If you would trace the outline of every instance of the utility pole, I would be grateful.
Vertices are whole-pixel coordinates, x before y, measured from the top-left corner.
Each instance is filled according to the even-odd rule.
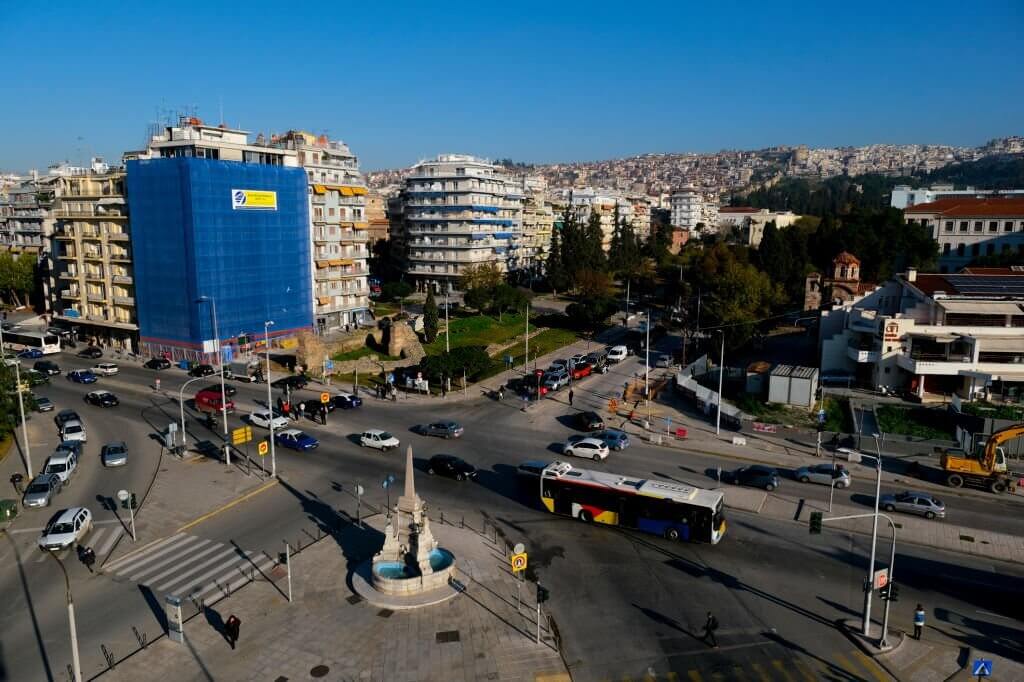
[[[525,345],[524,368],[524,373],[527,373],[529,369],[528,365],[529,361],[529,326],[530,302],[528,301],[526,306],[525,325]]]
[[[446,344],[446,354],[450,354],[450,338],[449,315],[449,311],[448,294],[446,291],[445,296],[445,320],[446,326],[445,330]]]
[[[266,358],[267,370],[266,374],[267,392],[267,406],[269,421],[269,446],[271,457],[271,474],[272,478],[276,478],[276,464],[274,430],[274,421],[275,415],[272,400],[271,373],[270,358],[269,327],[274,325],[274,321],[264,321],[265,333]]]
[[[72,653],[73,678],[75,682],[82,682],[82,676],[77,636],[77,632],[73,600],[68,575],[61,559],[53,552],[46,552],[53,557],[60,567],[65,579],[70,638]]]
[[[15,358],[16,391],[18,396],[19,409],[22,427],[22,437],[26,463],[26,469],[28,481],[31,481],[34,477],[33,469],[31,459],[30,444],[27,429],[27,422],[25,418],[23,395],[20,377],[20,360]],[[6,360],[6,351],[4,350],[3,331],[0,327],[0,353]]]
[[[718,397],[716,415],[716,435],[720,435],[721,413],[721,404],[723,397],[722,392],[723,392],[724,366],[724,329],[720,329],[718,330],[722,337],[721,344],[721,350],[719,372]]]

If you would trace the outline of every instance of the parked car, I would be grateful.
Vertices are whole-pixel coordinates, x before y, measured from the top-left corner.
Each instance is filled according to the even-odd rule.
[[[81,419],[77,412],[72,409],[65,409],[60,411],[54,416],[54,421],[59,431],[67,421],[80,421]]]
[[[77,353],[78,357],[92,359],[97,359],[103,356],[103,352],[99,347],[90,346]]]
[[[567,371],[570,364],[570,361],[567,359],[559,359],[552,361],[547,372]]]
[[[46,397],[42,396],[36,396],[35,398],[37,411],[42,412],[46,412],[54,410],[54,405],[50,399]]]
[[[557,370],[546,373],[541,384],[550,391],[555,391],[560,389],[568,383],[569,379],[569,375],[567,371],[563,370]]]
[[[66,373],[66,378],[70,381],[82,384],[89,384],[94,383],[99,379],[94,373],[89,370],[74,370]]]
[[[598,461],[606,459],[609,454],[609,448],[602,440],[595,438],[582,438],[578,440],[571,441],[563,446],[563,454],[591,459]]]
[[[255,426],[269,429],[271,424],[271,410],[259,410],[251,412],[248,418],[249,423]],[[289,419],[275,410],[273,412],[273,426],[275,430],[287,428],[289,424]]]
[[[906,491],[895,494],[882,495],[878,504],[887,512],[897,511],[921,515],[928,519],[941,518],[946,518],[946,510],[943,502],[928,493],[912,491]]]
[[[37,348],[26,348],[21,351],[17,353],[16,357],[20,359],[36,359],[40,358],[44,355],[41,350]]]
[[[103,446],[101,450],[101,461],[104,467],[115,467],[128,465],[128,449],[126,444],[122,441],[116,441]]]
[[[68,485],[71,477],[77,469],[79,458],[78,453],[72,451],[58,450],[53,453],[45,462],[42,470],[42,474],[55,475],[60,478],[62,485]]]
[[[229,399],[225,403],[222,398],[221,392],[218,385],[217,390],[201,390],[195,394],[194,399],[196,410],[205,413],[213,413],[225,411],[226,405],[226,412],[230,413],[234,412],[235,406],[234,402]]]
[[[604,429],[604,422],[600,415],[593,411],[584,411],[576,414],[576,422],[580,429],[586,431],[592,431]]]
[[[27,508],[50,506],[57,493],[59,493],[62,487],[62,482],[59,476],[55,474],[41,473],[31,480],[26,488],[22,500],[23,505]]]
[[[811,466],[807,466],[797,469],[795,473],[795,478],[799,481],[805,483],[815,483],[825,485],[832,485],[833,480],[836,488],[846,488],[850,486],[851,482],[851,478],[848,470],[844,467],[837,464],[833,469],[833,465],[828,463]]]
[[[673,363],[673,359],[672,355],[663,353],[656,356],[655,361],[655,367],[662,368],[670,368]]]
[[[610,348],[607,353],[607,358],[609,362],[616,363],[623,361],[628,357],[629,353],[628,348],[623,345],[618,345]]]
[[[40,373],[49,376],[61,374],[61,368],[54,362],[50,360],[39,360],[33,364],[33,369]]]
[[[91,530],[93,526],[92,516],[89,510],[83,507],[74,507],[57,512],[51,519],[42,532],[38,541],[39,547],[45,551],[56,551],[65,549],[79,543]]]
[[[607,353],[603,351],[589,354],[586,358],[586,362],[590,363],[592,367],[592,373],[606,374],[610,369],[608,363]]]
[[[278,432],[275,432],[275,441],[277,445],[299,451],[306,451],[314,449],[319,446],[319,441],[315,438],[297,429],[293,428]]]
[[[221,383],[216,383],[214,384],[210,384],[199,390],[221,394]],[[231,384],[225,383],[224,386],[224,395],[228,397],[232,397],[237,394],[237,388]]]
[[[579,362],[574,364],[571,371],[572,379],[578,380],[588,376],[592,373],[593,367],[585,361],[581,359]]]
[[[61,428],[60,436],[62,441],[78,441],[87,442],[87,435],[84,425],[79,421],[67,421]]]
[[[197,364],[189,370],[188,374],[193,377],[204,377],[216,374],[216,370],[212,365],[206,364]]]
[[[119,372],[119,367],[114,363],[98,363],[90,370],[95,374],[105,376],[117,375]]]
[[[30,387],[34,387],[40,385],[49,383],[49,376],[34,369],[30,369],[22,375],[24,380],[28,383]]]
[[[582,362],[583,362],[586,356],[581,353],[577,353],[579,354],[575,354],[569,358],[569,363],[570,367],[573,367]]]
[[[55,448],[55,453],[64,452],[70,452],[75,454],[79,458],[81,457],[83,445],[81,441],[61,441]]]
[[[360,437],[360,444],[364,447],[371,447],[385,451],[394,449],[400,446],[400,441],[390,433],[379,429],[370,429],[363,432]]]
[[[759,465],[753,465],[739,468],[730,472],[723,472],[722,479],[726,482],[741,485],[763,488],[769,492],[779,487],[780,481],[777,471],[770,467]]]
[[[442,437],[448,439],[461,437],[464,432],[463,427],[456,422],[449,420],[445,420],[418,426],[417,430],[420,435]]]
[[[309,379],[301,375],[290,375],[278,379],[272,382],[272,387],[276,389],[283,390],[287,388],[291,390],[300,390],[306,388]]]
[[[611,450],[620,451],[630,446],[630,441],[628,436],[625,432],[618,429],[609,428],[590,434],[591,437],[597,438],[605,442]]]
[[[160,370],[169,369],[171,365],[170,361],[162,357],[153,357],[144,363],[144,368],[155,370]]]
[[[431,457],[427,465],[427,473],[433,475],[435,474],[445,476],[461,481],[476,476],[477,472],[476,468],[472,465],[457,457],[450,455],[439,454]]]
[[[114,407],[119,405],[119,398],[113,393],[106,390],[98,390],[87,393],[85,397],[85,401],[95,406],[104,407]]]
[[[332,397],[331,404],[333,407],[343,409],[352,409],[360,406],[364,403],[361,398],[350,393],[346,393],[342,392]]]

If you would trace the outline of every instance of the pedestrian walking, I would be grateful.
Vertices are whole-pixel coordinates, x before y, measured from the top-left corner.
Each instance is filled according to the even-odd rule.
[[[224,628],[225,636],[233,650],[234,650],[240,634],[240,619],[236,616],[231,614],[225,623]]]
[[[19,473],[15,473],[9,478],[16,491],[21,496],[24,492],[22,489],[23,475]]]
[[[158,391],[160,390],[161,382],[160,378],[158,377],[156,378],[155,379],[155,390]]]
[[[574,392],[571,388],[568,394],[568,401],[570,406],[574,405],[573,404],[574,396]]]
[[[296,414],[296,421],[300,421],[304,417],[306,413],[306,404],[303,402],[299,404],[297,413]]]
[[[327,421],[327,417],[328,411],[326,404],[321,404],[320,409],[320,413],[322,424],[326,425]]]
[[[718,645],[715,633],[719,626],[718,621],[711,611],[708,611],[706,621],[704,627],[704,634],[701,639],[706,642],[709,643],[712,648],[718,648]]]
[[[914,638],[920,640],[925,623],[926,613],[922,605],[918,604],[914,613]]]
[[[90,573],[93,573],[93,566],[95,562],[95,551],[90,547],[84,547],[78,544],[77,551],[79,560],[86,566]]]

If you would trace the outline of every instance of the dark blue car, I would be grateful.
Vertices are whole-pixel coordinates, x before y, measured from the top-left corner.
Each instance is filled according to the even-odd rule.
[[[306,451],[314,449],[319,446],[319,441],[315,438],[297,429],[286,429],[286,430],[275,433],[275,443],[280,446],[299,451]]]
[[[350,409],[358,407],[362,405],[362,399],[349,393],[341,393],[332,397],[332,404],[337,408],[346,409]]]
[[[76,383],[87,384],[95,383],[98,378],[94,373],[89,370],[75,370],[67,373],[67,379]]]
[[[40,358],[44,355],[41,350],[37,348],[26,348],[18,353],[17,356],[18,358],[27,359],[36,359]]]

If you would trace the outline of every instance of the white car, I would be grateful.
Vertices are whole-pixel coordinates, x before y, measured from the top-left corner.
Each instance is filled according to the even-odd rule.
[[[111,376],[119,373],[119,367],[113,363],[98,363],[92,367],[92,372],[95,374],[105,376]]]
[[[567,444],[563,446],[563,454],[590,459],[597,461],[605,460],[609,454],[609,449],[607,444],[603,440],[587,437]]]
[[[369,429],[361,434],[360,439],[360,444],[364,447],[371,447],[385,451],[397,448],[400,444],[399,440],[388,432],[377,429]]]
[[[269,429],[271,424],[271,412],[268,410],[256,411],[251,412],[248,418],[250,424],[263,428]],[[273,417],[273,428],[276,430],[287,428],[289,425],[289,418],[276,414],[276,410]]]
[[[80,542],[92,529],[93,523],[90,511],[83,507],[74,507],[57,512],[50,520],[38,540],[39,547],[45,551],[56,551],[65,549]]]
[[[87,441],[87,436],[85,428],[81,422],[76,420],[72,420],[63,424],[60,435],[62,441],[79,441],[83,443]]]
[[[625,360],[629,353],[628,348],[623,345],[618,345],[609,349],[607,355],[608,361],[617,363]]]

